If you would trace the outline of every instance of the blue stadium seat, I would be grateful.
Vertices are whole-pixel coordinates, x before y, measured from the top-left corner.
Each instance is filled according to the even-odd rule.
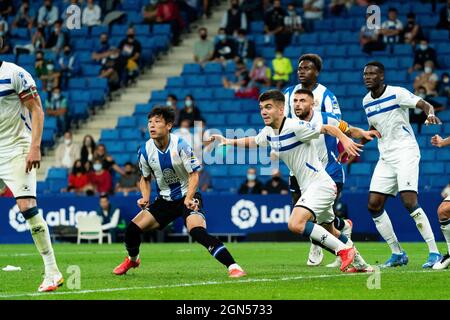
[[[111,36],[114,37],[118,37],[125,38],[127,33],[128,27],[127,25],[114,24],[112,27],[111,32]]]
[[[170,35],[171,33],[171,28],[170,24],[154,24],[153,28],[152,33],[156,35]]]
[[[66,188],[68,184],[68,180],[66,179],[48,179],[47,181],[49,190],[51,194],[52,193],[57,194],[61,192],[62,189]]]
[[[105,143],[105,146],[108,153],[112,153],[113,154],[118,153],[122,153],[124,152],[126,143],[118,141],[112,141],[108,143]]]
[[[136,104],[134,113],[135,115],[139,115],[143,114],[146,115],[151,111],[152,105],[148,103],[144,104]]]
[[[321,72],[320,75],[320,82],[327,83],[325,84],[334,83],[339,83],[339,73],[337,72]]]
[[[422,126],[421,133],[422,134],[432,135],[436,134],[440,134],[441,132],[442,126],[438,125],[431,125],[427,126]]]
[[[326,46],[326,50],[325,48],[326,54],[330,57],[346,57],[346,47],[344,46]]]
[[[422,149],[421,152],[421,161],[431,161],[435,160],[436,152],[435,150],[431,149]]]
[[[76,103],[80,102],[84,102],[89,104],[91,101],[91,91],[83,90],[74,90],[70,92],[70,99],[71,101]]]
[[[234,94],[234,90],[230,89],[222,88],[217,88],[219,89],[214,89],[214,97],[218,99],[233,99],[235,95]]]
[[[188,64],[184,64],[183,66],[182,75],[193,74],[202,74],[202,68],[200,64],[194,63],[190,63]]]
[[[207,78],[207,83],[208,87],[223,87],[223,85],[222,76],[219,74],[215,75],[208,75]]]
[[[319,33],[304,33],[299,36],[298,43],[296,44],[305,45],[317,45],[319,42]]]
[[[432,161],[434,162],[422,162],[422,169],[421,169],[424,174],[441,174],[446,171],[443,170],[445,170],[444,163],[442,162]]]
[[[206,76],[202,75],[198,75],[194,76],[185,76],[185,81],[186,87],[199,88],[205,88],[207,85],[207,80]]]
[[[89,34],[88,30],[89,31],[87,27],[83,26],[82,27],[78,29],[74,29],[70,30],[70,36],[72,39],[75,38],[82,38],[86,40],[87,40]]]
[[[100,25],[98,26],[93,26],[91,30],[91,37],[97,38],[103,33],[109,33],[108,26]]]
[[[68,170],[65,168],[52,167],[48,169],[47,178],[48,179],[63,179],[67,180],[68,176]]]
[[[111,140],[115,141],[119,140],[119,131],[115,129],[102,129],[100,139],[103,140]]]
[[[95,43],[93,39],[82,38],[80,39],[73,39],[71,42],[74,49],[81,51],[87,51],[87,50],[91,51],[94,46]]]
[[[441,55],[448,54],[446,55],[450,54],[450,43],[446,42],[441,42],[436,45],[436,51]]]
[[[118,118],[117,128],[136,128],[136,118],[132,116],[123,116]]]
[[[431,30],[430,35],[430,42],[435,43],[445,42],[448,43],[449,39],[449,34],[447,30],[442,30],[434,29],[436,30]]]
[[[226,177],[228,174],[226,165],[213,165],[208,167],[208,170],[211,175],[215,177],[217,176],[221,176]]]
[[[81,67],[83,76],[90,77],[94,77],[99,75],[101,70],[101,66],[99,65],[82,65]]]
[[[340,77],[340,82],[343,83],[362,83],[362,74],[359,72],[341,72]]]
[[[246,114],[241,114],[237,113],[237,114],[232,113],[226,115],[226,123],[231,126],[236,126],[245,125],[247,122],[248,121],[247,116]]]
[[[135,25],[135,27],[139,26],[139,24],[143,22],[143,17],[141,12],[132,11],[128,11],[127,14],[127,23]],[[147,24],[147,33],[149,33],[149,27]],[[136,34],[138,34],[137,30],[136,29]]]
[[[182,77],[168,77],[167,80],[166,88],[184,87],[185,83],[184,82],[184,78]]]
[[[224,124],[225,122],[225,115],[221,114],[214,114],[208,115],[210,114],[205,114],[204,116],[205,120],[209,127],[220,126]]]
[[[254,21],[250,22],[250,30],[252,34],[263,33],[264,31],[264,22],[262,21]]]
[[[135,129],[124,129],[120,130],[120,137],[121,139],[130,140],[135,140],[142,139],[142,135],[140,131],[134,128]]]
[[[17,63],[19,65],[30,64],[34,64],[35,62],[35,56],[30,54],[22,54],[18,56]]]
[[[212,97],[212,90],[206,90],[202,88],[198,88],[197,86],[197,88],[192,90],[192,94],[196,100],[210,100]],[[205,85],[206,87],[206,83],[205,81]]]
[[[353,68],[353,60],[348,58],[346,59],[335,59],[334,62],[334,69],[339,70],[352,70]],[[336,78],[337,80],[337,77]]]
[[[74,106],[74,110],[73,110],[75,118],[80,119],[87,119],[89,116],[89,107],[88,103],[79,101],[81,102],[77,102]]]
[[[54,117],[46,117],[44,121],[44,128],[47,129],[53,130],[54,133],[56,133],[57,129],[57,119]]]
[[[89,77],[91,78],[87,78],[87,82],[90,88],[93,89],[101,89],[105,91],[106,93],[108,90],[108,80],[105,78],[93,77]]]
[[[222,64],[214,62],[210,62],[204,65],[204,73],[211,74],[220,74],[224,71],[223,70]]]

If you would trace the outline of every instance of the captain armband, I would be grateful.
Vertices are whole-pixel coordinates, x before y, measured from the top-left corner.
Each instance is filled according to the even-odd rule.
[[[346,121],[340,120],[339,125],[339,129],[344,133],[348,133],[348,132],[350,129],[348,123]]]
[[[19,94],[19,97],[22,103],[27,101],[31,99],[37,99],[38,95],[37,89],[35,86],[31,86],[31,87],[25,90]]]

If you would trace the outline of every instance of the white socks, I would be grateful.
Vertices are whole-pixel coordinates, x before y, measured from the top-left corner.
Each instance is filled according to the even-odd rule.
[[[32,237],[37,248],[43,259],[45,268],[45,275],[49,276],[60,273],[58,268],[56,262],[50,238],[48,227],[46,223],[41,214],[38,214],[27,220],[27,222],[30,228]]]
[[[328,248],[337,252],[344,249],[347,249],[348,247],[326,230],[326,229],[319,225],[309,222],[313,225],[311,233],[309,236],[312,239],[317,241],[321,243]]]
[[[387,214],[385,209],[381,215],[373,219],[374,222],[378,231],[383,238],[388,244],[391,249],[392,253],[398,254],[402,254],[402,249],[394,232],[392,224],[388,215]]]
[[[136,262],[139,258],[139,253],[138,255],[134,257],[130,257],[129,255],[129,260],[133,262]]]
[[[230,265],[228,268],[229,272],[230,271],[234,269],[237,269],[241,271],[243,271],[243,270],[238,264],[234,263],[235,264]]]
[[[422,208],[419,207],[413,212],[409,215],[414,219],[417,228],[421,234],[426,243],[427,243],[430,253],[439,253],[439,251],[436,244],[433,232],[426,214],[425,213]]]
[[[450,220],[441,222],[441,229],[447,244],[448,248],[448,253],[450,253]],[[443,224],[446,223],[448,224]]]

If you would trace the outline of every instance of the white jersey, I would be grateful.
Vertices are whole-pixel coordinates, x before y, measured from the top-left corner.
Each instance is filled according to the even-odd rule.
[[[323,166],[330,177],[337,183],[344,183],[345,177],[343,167],[337,160],[339,153],[337,145],[338,145],[338,138],[328,135],[320,135],[318,139],[313,140],[316,149],[320,160]],[[338,127],[340,122],[337,117],[337,116],[331,113],[322,112],[318,112],[314,111],[310,123],[315,127],[319,127],[324,124],[333,126]]]
[[[168,147],[163,151],[158,149],[154,143],[153,139],[149,139],[145,144],[141,146],[138,152],[138,159],[140,168],[143,176],[146,177],[153,175],[156,179],[158,196],[160,196],[165,200],[170,201],[177,200],[185,196],[188,190],[188,186],[189,174],[198,170],[201,168],[200,164],[191,147],[182,139],[173,134],[170,134]]]
[[[336,115],[340,118],[341,114],[340,108],[336,97],[331,91],[321,84],[317,83],[315,87],[312,91],[314,98],[314,111],[321,112],[327,112],[332,113]],[[295,114],[294,103],[293,104],[294,94],[297,90],[302,89],[302,85],[300,84],[288,87],[284,90],[285,100],[285,106],[284,110],[285,116],[290,118],[299,119]]]
[[[0,152],[0,157],[9,158],[21,153],[25,150],[29,149],[31,142],[31,122],[30,113],[26,107],[21,103],[19,96],[23,91],[27,90],[31,87],[36,85],[30,74],[22,68],[12,63],[0,61]]]
[[[421,98],[413,94],[406,89],[401,87],[391,86],[386,86],[384,93],[379,98],[373,99],[370,92],[363,98],[363,104],[368,120],[369,125],[379,131],[382,139],[378,139],[378,146],[381,158],[386,161],[395,160],[405,157],[405,151],[409,154],[420,154],[420,152],[413,130],[409,122],[409,108],[415,108],[417,103]]]
[[[319,138],[320,134],[321,125],[314,126],[308,122],[296,120],[289,118],[285,118],[279,134],[275,133],[274,129],[268,126],[264,127],[261,131],[255,138],[255,142],[260,146],[270,146],[280,159],[284,161],[298,181],[301,192],[303,193],[311,183],[322,178],[330,182],[330,186],[335,184],[326,172],[318,158],[316,149],[312,140]]]

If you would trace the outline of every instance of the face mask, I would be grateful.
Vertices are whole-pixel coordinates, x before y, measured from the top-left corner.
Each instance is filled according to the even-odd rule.
[[[193,104],[192,100],[187,100],[186,99],[185,104],[187,107],[191,107]]]
[[[201,34],[200,37],[202,40],[206,40],[207,36],[206,34]]]
[[[226,36],[221,34],[222,35],[218,35],[219,42],[220,41],[227,39],[226,38]]]
[[[100,171],[102,168],[102,164],[98,163],[97,163],[93,165],[93,169],[96,171]]]
[[[425,73],[429,73],[427,74],[432,73],[432,68],[430,67],[425,67],[424,69]]]
[[[60,98],[60,93],[54,93],[53,95],[52,93],[52,98],[56,100]]]
[[[256,179],[256,175],[254,174],[247,174],[247,180],[252,181],[254,181]]]
[[[64,139],[65,146],[66,144],[67,146],[71,144],[72,142],[72,140],[70,139]]]
[[[239,38],[236,40],[240,43],[241,43],[245,42],[245,38]]]
[[[445,83],[449,83],[450,79],[448,78],[444,78],[443,81]]]
[[[278,183],[280,181],[280,177],[276,177],[278,176],[272,178],[273,181]]]
[[[423,99],[427,96],[426,95],[425,93],[420,93],[417,95]]]
[[[260,61],[256,63],[256,66],[259,67],[263,67],[264,63],[263,65],[263,62]]]
[[[128,35],[127,37],[129,41],[133,41],[135,37],[134,35]]]
[[[424,51],[429,47],[426,45],[422,44],[419,46],[422,51]]]
[[[53,71],[54,69],[54,65],[53,64],[49,64],[48,66],[47,64],[47,70],[49,71]]]
[[[288,12],[289,16],[295,16],[296,15],[296,11],[294,10],[289,10]]]
[[[65,50],[64,53],[66,56],[70,54],[70,50]]]
[[[2,36],[6,33],[4,31],[0,31],[0,36]]]
[[[109,42],[106,40],[103,41],[102,39],[101,44],[103,45],[105,45]]]
[[[166,103],[167,106],[171,107],[172,105],[171,101],[169,100],[167,100]]]
[[[233,9],[237,10],[239,7],[239,5],[237,4],[233,4],[232,6],[232,10]]]
[[[276,58],[279,59],[281,59],[283,57],[282,54],[276,54]]]

